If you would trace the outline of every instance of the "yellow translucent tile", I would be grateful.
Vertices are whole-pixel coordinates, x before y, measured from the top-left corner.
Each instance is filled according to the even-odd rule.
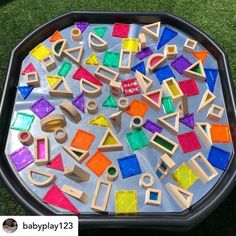
[[[100,114],[102,115],[99,115],[92,119],[88,122],[90,125],[95,125],[105,127],[110,127],[110,125],[108,121],[105,116],[106,115]]]
[[[84,63],[87,65],[99,65],[99,62],[97,57],[96,54],[93,53],[89,55],[87,59],[86,59]]]
[[[123,214],[136,213],[138,212],[137,201],[137,194],[135,190],[123,190],[121,191],[116,191],[115,194],[115,213],[118,214]]]
[[[188,190],[198,179],[198,177],[186,163],[184,163],[176,169],[175,172],[172,173],[172,178],[177,182],[179,186],[186,190]]]
[[[38,45],[33,49],[29,52],[30,55],[34,57],[38,60],[41,60],[50,55],[51,53],[50,49],[45,46],[45,45],[41,43],[41,44]]]
[[[122,41],[122,49],[124,50],[128,50],[132,52],[133,53],[137,53],[139,50],[139,39],[137,38],[123,38]]]
[[[50,88],[53,88],[56,83],[58,83],[58,81],[62,78],[60,76],[54,75],[49,75],[46,77],[49,84]]]
[[[103,144],[104,145],[108,145],[117,144],[117,142],[115,138],[109,133],[106,138]]]

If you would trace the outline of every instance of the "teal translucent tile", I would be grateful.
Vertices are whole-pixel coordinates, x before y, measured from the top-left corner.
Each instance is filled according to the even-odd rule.
[[[134,151],[142,148],[150,144],[149,143],[149,142],[145,135],[145,134],[141,129],[139,130],[135,130],[131,132],[126,134],[126,138],[130,146],[132,151]]]
[[[13,129],[21,131],[25,130],[29,130],[34,120],[35,116],[33,115],[28,114],[26,113],[18,112],[13,123],[11,127],[11,129]]]
[[[174,108],[173,103],[171,97],[167,96],[168,97],[163,97],[162,99],[162,103],[165,114],[169,114],[174,112]]]
[[[58,74],[60,76],[66,77],[72,66],[72,63],[68,62],[64,62],[60,68]]]
[[[119,64],[120,57],[120,53],[113,52],[109,51],[106,51],[104,55],[103,61],[103,65],[109,67],[111,67],[118,68]]]

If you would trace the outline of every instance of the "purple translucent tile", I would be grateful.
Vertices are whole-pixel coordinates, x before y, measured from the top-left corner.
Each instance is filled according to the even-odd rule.
[[[153,53],[153,50],[151,48],[147,47],[145,48],[144,48],[139,52],[136,54],[136,57],[140,60],[145,59],[143,58],[147,57]]]
[[[19,171],[23,169],[27,166],[31,164],[34,160],[33,156],[31,152],[28,148],[29,147],[23,147],[8,155],[10,156],[13,163],[17,171]]]
[[[181,74],[183,74],[183,73],[188,67],[192,65],[192,63],[187,59],[183,56],[181,55],[172,62],[171,65],[175,70]]]
[[[194,113],[190,113],[192,114],[185,115],[184,117],[180,118],[180,120],[179,121],[187,126],[192,129],[194,128]]]
[[[77,108],[84,113],[85,113],[84,98],[84,96],[82,92],[81,94],[77,96],[77,97],[72,100],[72,104]]]
[[[80,30],[82,34],[87,27],[88,27],[89,23],[85,22],[77,22],[76,21],[75,26],[80,29]]]
[[[161,133],[163,128],[157,124],[148,119],[147,119],[143,126],[145,128],[151,132],[154,133],[156,132]]]

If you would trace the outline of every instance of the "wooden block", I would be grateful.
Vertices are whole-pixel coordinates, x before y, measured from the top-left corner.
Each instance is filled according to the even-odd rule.
[[[86,104],[86,108],[89,114],[96,114],[98,111],[98,105],[96,101],[97,100],[93,100],[89,99],[91,100],[87,100]]]
[[[91,32],[90,31],[88,38],[89,43],[89,47],[96,51],[101,52],[106,50],[107,48],[107,42],[95,34]]]
[[[67,141],[68,138],[66,130],[63,128],[59,128],[55,130],[54,133],[54,137],[57,142],[61,144]]]
[[[95,191],[91,204],[91,209],[92,209],[99,212],[105,212],[106,210],[109,198],[112,185],[111,182],[110,182],[106,180],[98,180],[95,190]],[[104,195],[103,201],[101,205],[98,205],[97,202],[98,196],[101,191],[100,192],[101,185],[105,185],[106,187],[106,189],[105,194],[103,191]]]
[[[84,49],[84,46],[76,46],[76,47],[65,49],[63,52],[66,57],[70,60],[77,65],[80,65],[81,63],[82,58]],[[77,56],[75,57],[74,55],[76,54]]]
[[[140,33],[139,35],[139,39],[140,49],[146,48],[147,44],[146,39],[146,37],[144,33]]]
[[[152,147],[157,150],[161,152],[167,153],[171,155],[173,155],[177,148],[178,148],[178,144],[169,139],[163,135],[157,132],[155,132],[151,138],[150,141],[151,147]]]
[[[151,91],[144,94],[142,94],[142,100],[146,103],[153,109],[157,111],[159,110],[161,105],[162,95],[163,94],[162,89],[156,89],[158,90]]]
[[[196,122],[194,128],[194,129],[196,132],[200,137],[206,146],[209,147],[212,145],[211,134],[210,130],[211,128],[210,124],[207,122]]]
[[[24,75],[26,84],[31,86],[38,87],[40,86],[40,81],[38,73],[35,71],[36,72],[25,73]]]
[[[181,97],[182,111],[183,116],[187,115],[188,113],[189,115],[188,103],[188,99],[186,95],[184,95]]]
[[[96,70],[94,74],[96,78],[104,82],[105,83],[110,84],[111,81],[115,81],[118,80],[119,73],[115,71],[110,69],[107,67],[100,65],[99,65]]]
[[[119,112],[113,113],[112,116],[111,114],[109,118],[112,123],[114,126],[119,128],[120,126],[121,128],[122,111],[117,111]]]
[[[84,203],[87,203],[89,198],[88,197],[86,193],[78,189],[68,185],[64,184],[61,189],[63,192],[67,194]]]
[[[167,79],[162,82],[162,88],[165,93],[170,96],[171,96],[173,101],[175,102],[180,100],[184,94],[183,93],[175,79],[172,77]]]
[[[75,123],[77,123],[81,120],[81,116],[80,114],[74,106],[66,101],[63,101],[59,106],[63,114],[69,119]]]
[[[110,81],[109,85],[110,89],[110,93],[111,92],[113,96],[118,97],[119,97],[122,91],[121,88],[121,82],[113,81],[114,80]]]
[[[143,127],[144,121],[143,123],[143,118],[139,116],[132,116],[130,123],[130,128],[135,129],[140,129]]]
[[[167,58],[168,57],[163,54],[157,53],[156,53],[152,54],[152,55],[148,57],[147,64],[148,71],[152,72],[159,67],[165,63],[167,59]]]
[[[20,131],[18,134],[18,138],[21,143],[26,146],[28,146],[32,145],[32,144],[34,140],[33,136],[32,135],[29,131]]]
[[[67,49],[68,45],[67,40],[65,39],[58,39],[60,40],[56,40],[52,45],[51,50],[55,58],[60,61],[63,59],[64,55],[63,51],[66,49]]]
[[[175,166],[175,162],[166,154],[165,154],[160,157],[160,160],[157,165],[155,169],[156,169],[156,173],[158,170],[161,174],[160,179],[163,177],[167,176],[174,167]]]
[[[198,61],[194,63],[190,66],[184,71],[184,75],[188,76],[189,77],[193,77],[195,80],[195,78],[201,80],[199,81],[205,82],[206,76],[204,68],[201,60],[198,60]]]
[[[44,58],[40,61],[42,66],[43,67],[45,71],[50,72],[56,68],[57,66],[56,62],[52,56],[50,55],[48,55],[48,56]]]
[[[129,50],[123,50],[125,49],[121,50],[119,64],[119,72],[123,74],[131,73],[130,72],[131,68],[131,64],[132,52]]]
[[[157,40],[158,40],[160,32],[160,30],[161,22],[159,22],[161,21],[157,22],[143,26],[142,29],[142,31],[143,33],[151,38],[156,41]]]
[[[105,171],[105,175],[107,176],[107,180],[111,181],[115,181],[119,176],[119,170],[117,166],[113,164],[109,165]]]
[[[162,198],[162,193],[161,189],[151,188],[147,188],[145,198],[145,204],[148,205],[156,206],[161,204]],[[153,193],[157,195],[157,199],[155,200],[150,198],[151,193]]]
[[[87,96],[91,98],[93,98],[98,97],[101,93],[102,90],[100,86],[98,86],[93,83],[92,83],[89,81],[82,78],[80,81],[80,91],[84,93]],[[85,85],[89,86],[92,89],[89,89],[85,88]]]
[[[88,157],[89,153],[87,150],[84,150],[76,148],[75,147],[62,145],[63,149],[72,157],[78,162],[81,164],[81,162],[82,164],[84,160]]]
[[[71,37],[73,41],[78,42],[82,40],[82,34],[80,29],[78,28],[72,28],[70,34],[71,32]]]
[[[64,170],[63,175],[64,175],[69,178],[76,182],[85,182],[89,180],[90,178],[90,174],[81,168],[75,165],[74,165],[70,167],[69,167]]]
[[[189,208],[191,205],[193,197],[193,193],[190,192],[182,188],[170,183],[165,184],[166,188],[170,194],[171,196],[182,209]]]
[[[66,121],[64,115],[58,114],[51,114],[41,119],[40,123],[41,127],[41,129],[45,132],[54,132],[56,129],[65,127],[66,125]]]
[[[180,116],[179,112],[175,112],[175,113],[168,114],[164,116],[158,118],[158,120],[157,120],[159,124],[166,128],[168,131],[174,135],[176,135],[179,131],[179,120]],[[169,119],[172,119],[170,118],[175,118],[175,124],[173,125],[166,121]]]
[[[201,101],[197,111],[199,112],[201,110],[211,103],[216,99],[216,97],[208,88],[204,93]]]
[[[183,50],[187,51],[188,52],[194,52],[195,49],[197,45],[197,41],[196,41],[192,39],[187,38],[184,44]]]
[[[140,178],[139,182],[139,186],[144,188],[146,189],[151,187],[154,183],[154,176],[152,174],[148,173],[143,173]],[[148,178],[148,182],[147,180]]]
[[[122,97],[120,98],[119,98],[117,102],[119,110],[124,111],[126,111],[129,105],[129,101],[126,97]]]
[[[208,182],[218,175],[218,173],[216,170],[210,163],[206,158],[201,152],[199,152],[188,160],[188,163],[189,165],[192,169],[198,176],[202,181],[203,183],[207,183]],[[197,162],[197,159],[201,159],[201,165]],[[202,165],[206,166],[205,167],[204,169],[200,166]],[[206,167],[207,169],[207,173],[205,170]]]
[[[149,92],[152,86],[153,82],[153,80],[152,80],[146,76],[142,74],[142,73],[137,70],[135,72],[135,76],[137,79],[143,91],[143,93],[145,93]]]
[[[30,168],[27,171],[27,175],[30,182],[36,186],[41,187],[47,187],[55,182],[56,178],[56,176],[54,174],[44,171],[38,169],[34,169]],[[36,180],[33,178],[32,174],[34,174],[42,176],[47,177],[47,179],[42,181]]]
[[[38,137],[34,138],[34,152],[35,164],[40,166],[43,165],[47,164],[50,160],[49,155],[49,140],[47,136],[43,137]]]
[[[178,54],[178,50],[176,45],[166,45],[164,49],[164,55],[168,56],[167,57],[167,59],[172,59],[176,58],[177,54]]]
[[[206,118],[207,116],[207,119],[218,121],[221,120],[222,117],[224,113],[224,107],[214,104],[212,104],[209,109]]]

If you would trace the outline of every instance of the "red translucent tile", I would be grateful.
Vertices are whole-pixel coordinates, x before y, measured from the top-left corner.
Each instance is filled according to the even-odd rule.
[[[188,79],[190,80],[185,80],[178,82],[180,88],[185,95],[189,96],[193,96],[199,94],[199,90],[197,86],[197,85],[193,79]]]
[[[113,29],[112,36],[114,37],[127,38],[129,33],[130,27],[130,25],[129,24],[115,23],[113,27]]]

